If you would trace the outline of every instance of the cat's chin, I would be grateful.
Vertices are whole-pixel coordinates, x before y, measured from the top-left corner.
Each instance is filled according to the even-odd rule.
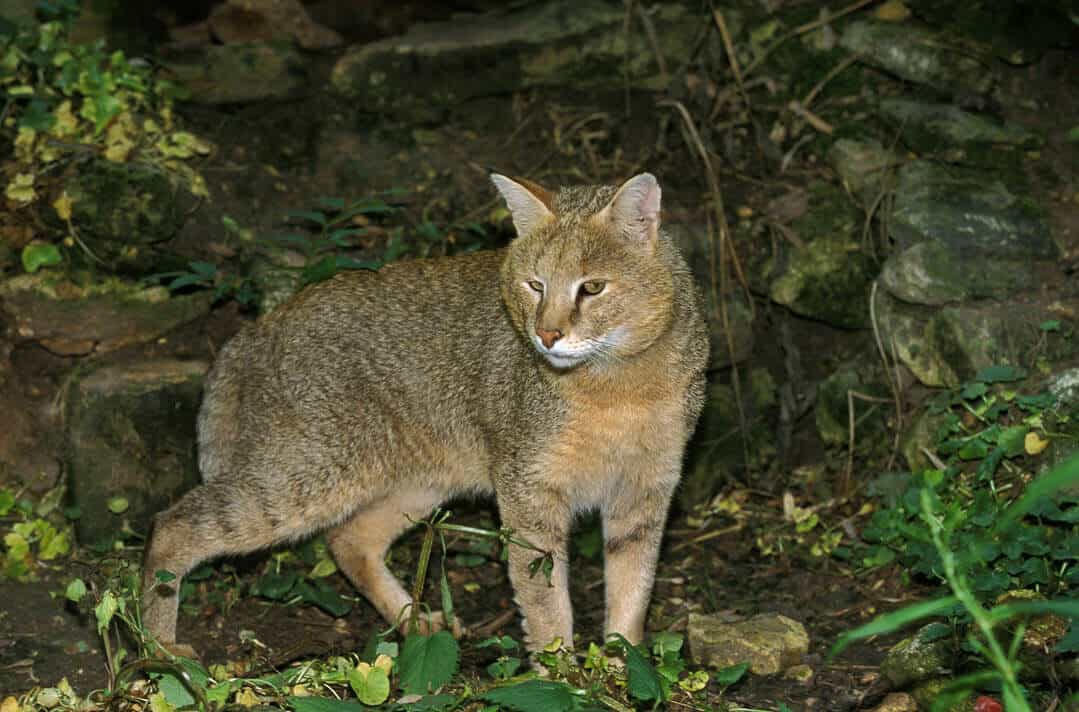
[[[553,367],[558,370],[568,370],[585,362],[588,359],[582,355],[565,356],[552,353],[542,353],[543,358]]]

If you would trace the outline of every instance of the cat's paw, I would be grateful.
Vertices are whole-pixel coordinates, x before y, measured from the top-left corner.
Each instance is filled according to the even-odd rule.
[[[195,649],[190,645],[183,643],[172,642],[170,643],[158,643],[158,647],[154,656],[161,659],[168,659],[173,656],[187,658],[200,661],[200,657]]]
[[[416,621],[416,630],[422,635],[429,635],[442,630],[448,630],[457,640],[468,636],[469,631],[461,622],[459,618],[455,616],[450,626],[446,625],[445,617],[442,611],[432,611],[419,614]],[[406,635],[413,629],[411,621],[407,618],[400,624],[399,629],[402,634]]]

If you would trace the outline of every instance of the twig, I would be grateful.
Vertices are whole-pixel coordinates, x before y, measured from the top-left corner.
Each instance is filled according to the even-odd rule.
[[[471,629],[472,636],[476,638],[485,638],[491,635],[513,620],[517,613],[516,610],[511,608],[495,616],[488,621],[478,626]]]
[[[841,487],[842,494],[847,497],[850,493],[850,482],[853,472],[853,464],[854,456],[856,423],[854,413],[854,398],[871,403],[892,403],[889,399],[871,396],[849,389],[847,393],[848,415],[848,456],[847,465]],[[867,413],[859,422],[870,413]]]

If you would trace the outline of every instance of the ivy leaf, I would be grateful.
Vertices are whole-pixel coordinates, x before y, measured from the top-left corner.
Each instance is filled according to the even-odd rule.
[[[714,678],[722,687],[728,687],[738,682],[749,669],[751,663],[744,662],[726,667],[716,672]]]
[[[66,588],[65,593],[66,598],[71,601],[77,603],[87,594],[87,588],[85,584],[82,580],[77,578],[70,582]]]
[[[400,685],[405,694],[423,694],[440,687],[448,682],[457,670],[459,659],[459,648],[457,642],[448,631],[440,631],[429,636],[410,634],[405,639],[398,662],[400,673]]]
[[[333,616],[339,618],[348,614],[352,607],[352,603],[338,594],[334,588],[324,580],[318,578],[313,584],[303,580],[299,580],[292,591],[306,602],[314,605]]]
[[[386,670],[380,667],[373,667],[364,662],[357,667],[349,671],[348,677],[349,683],[359,699],[363,704],[371,706],[383,704],[388,698],[390,691],[390,682]]]

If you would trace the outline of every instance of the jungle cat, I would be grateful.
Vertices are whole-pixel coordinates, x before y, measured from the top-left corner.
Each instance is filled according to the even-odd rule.
[[[575,514],[599,509],[605,539],[606,631],[641,641],[668,506],[680,476],[683,452],[702,406],[708,339],[693,278],[671,239],[659,229],[661,190],[652,174],[643,173],[620,185],[545,189],[529,181],[491,175],[511,214],[517,236],[505,249],[391,264],[378,271],[348,271],[309,287],[285,304],[242,329],[223,347],[210,374],[198,420],[199,462],[204,482],[157,516],[143,566],[144,622],[159,642],[176,649],[177,585],[194,566],[215,556],[240,554],[327,530],[328,544],[340,568],[387,621],[400,623],[411,598],[384,563],[388,548],[411,524],[451,497],[494,494],[503,524],[555,559],[550,578],[529,575],[536,552],[509,544],[508,569],[529,647],[533,652],[557,638],[572,646],[572,614],[567,580],[568,533]],[[428,629],[440,627],[440,614],[423,619]]]

